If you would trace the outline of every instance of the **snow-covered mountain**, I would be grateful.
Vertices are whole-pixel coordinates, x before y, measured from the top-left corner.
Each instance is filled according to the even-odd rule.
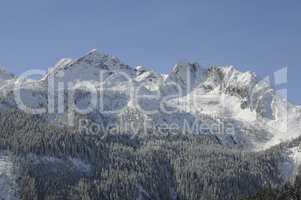
[[[49,91],[53,90],[51,94],[54,99],[53,105],[63,104],[63,112],[59,112],[56,107],[53,114],[48,112],[49,122],[67,124],[67,119],[70,113],[70,102],[68,102],[68,89],[75,84],[79,84],[83,86],[94,86],[96,90],[88,90],[78,87],[73,104],[80,108],[88,107],[91,102],[91,95],[98,95],[97,106],[84,116],[96,123],[113,122],[118,122],[122,119],[130,120],[135,112],[142,124],[145,120],[154,129],[171,124],[179,132],[185,129],[185,133],[190,132],[194,134],[216,134],[227,144],[237,144],[246,149],[264,149],[281,142],[293,139],[301,135],[301,108],[288,102],[273,89],[268,81],[260,79],[253,72],[241,72],[231,66],[212,67],[206,68],[197,63],[181,62],[175,65],[171,72],[167,75],[157,73],[152,70],[142,66],[133,68],[125,64],[116,57],[101,53],[96,50],[92,50],[85,55],[77,59],[62,59],[40,80],[25,80],[20,88],[20,96],[24,104],[31,108],[43,108],[49,111],[50,96]],[[17,79],[8,73],[0,71],[0,80],[7,81],[2,84],[1,95],[1,110],[18,107],[13,89],[17,84]],[[230,126],[231,133],[214,129],[214,131],[202,126]],[[64,90],[63,97],[59,97],[60,90]],[[136,98],[131,90],[142,97]],[[201,125],[201,128],[193,129],[194,125]],[[59,82],[64,87],[59,87]],[[185,126],[189,125],[188,130]]]
[[[253,195],[267,186],[277,188],[294,179],[299,172],[301,155],[300,150],[301,130],[301,106],[292,105],[274,89],[268,78],[262,79],[252,72],[241,72],[232,66],[216,66],[207,68],[193,62],[178,62],[169,74],[161,74],[143,66],[131,67],[125,64],[118,58],[93,50],[78,59],[62,59],[39,80],[17,77],[3,70],[0,71],[0,107],[1,147],[10,151],[0,151],[0,198],[11,199],[27,194],[29,199],[42,198],[47,194],[51,198],[66,197],[68,189],[72,199],[74,192],[85,192],[82,188],[95,188],[94,196],[108,194],[120,193],[123,200],[125,187],[127,193],[139,199],[176,199],[178,195],[186,195],[187,199],[232,199],[236,197]],[[163,198],[162,194],[171,197]]]

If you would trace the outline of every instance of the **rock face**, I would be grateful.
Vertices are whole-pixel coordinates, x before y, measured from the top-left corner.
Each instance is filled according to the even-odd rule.
[[[33,81],[26,80],[21,87],[21,98],[29,108],[44,108],[48,113],[49,120],[54,123],[69,124],[66,120],[70,114],[69,89],[76,84],[82,85],[77,90],[72,100],[75,106],[81,108],[87,108],[91,103],[91,95],[99,96],[92,110],[82,116],[97,123],[120,121],[120,116],[126,116],[123,112],[129,108],[137,111],[155,127],[159,127],[163,124],[176,124],[178,131],[183,130],[184,121],[191,125],[196,123],[210,125],[215,123],[232,124],[234,130],[232,136],[237,143],[248,144],[246,148],[266,148],[285,140],[289,140],[300,136],[301,120],[301,113],[300,108],[291,104],[278,95],[268,81],[260,80],[253,72],[241,72],[231,66],[204,68],[197,63],[183,62],[178,63],[168,75],[159,74],[142,66],[132,68],[115,57],[93,50],[78,59],[63,59],[54,66],[45,77],[40,80]],[[14,80],[6,82],[7,87],[2,90],[0,109],[18,107],[13,94]],[[0,80],[15,79],[8,73],[0,71]],[[53,105],[57,107],[61,105],[61,112],[56,107],[50,114],[49,105],[51,98],[55,98]],[[133,92],[143,97],[139,98],[133,97]],[[59,82],[64,87],[59,89]],[[207,131],[198,131],[202,134]]]

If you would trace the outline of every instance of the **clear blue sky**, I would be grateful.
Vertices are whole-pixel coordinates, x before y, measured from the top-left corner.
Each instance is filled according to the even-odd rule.
[[[179,60],[186,59],[197,61],[206,66],[210,64],[232,64],[243,70],[251,70],[263,76],[270,74],[284,66],[288,66],[289,70],[288,79],[289,98],[296,103],[301,104],[301,0],[254,0],[250,1],[238,0],[227,0],[223,1],[207,0],[106,0],[0,0],[0,64],[4,66],[10,71],[17,74],[31,68],[45,69],[49,68],[59,59],[63,57],[77,57],[94,48],[118,56],[126,63],[134,66],[140,64],[153,68],[160,72],[168,72],[173,65]]]

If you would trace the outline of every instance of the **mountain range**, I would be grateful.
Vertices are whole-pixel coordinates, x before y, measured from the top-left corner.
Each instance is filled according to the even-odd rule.
[[[283,90],[277,91],[271,81],[277,78],[262,78],[251,72],[242,72],[232,66],[214,66],[207,68],[195,62],[178,62],[169,74],[161,74],[143,66],[131,67],[116,57],[93,50],[78,59],[62,59],[45,74],[33,71],[16,76],[0,69],[0,102],[1,144],[4,153],[0,157],[0,188],[0,193],[10,199],[29,199],[36,195],[36,199],[46,199],[45,195],[49,193],[47,198],[66,199],[70,191],[56,189],[55,184],[63,184],[75,188],[77,196],[67,198],[92,199],[212,199],[235,199],[254,195],[263,188],[270,186],[277,187],[295,178],[301,160],[301,154],[298,149],[301,132],[301,107],[290,103],[286,98]],[[43,181],[45,175],[49,177],[52,189],[46,190]],[[64,179],[56,183],[50,176],[57,179],[61,166]],[[286,68],[276,74],[285,80]],[[102,183],[110,184],[111,190],[104,186],[94,191]],[[251,180],[244,182],[239,179],[247,177]],[[24,182],[33,187],[24,189]],[[233,185],[232,190],[225,186],[230,183]],[[36,167],[41,167],[41,172],[35,171]],[[158,176],[158,178],[148,176],[147,173]],[[32,79],[36,74],[42,78]],[[117,176],[114,180],[108,173]],[[15,177],[22,177],[19,183]],[[74,180],[79,185],[73,186]],[[247,183],[252,184],[248,190]],[[134,183],[127,186],[128,181]],[[216,178],[220,173],[223,177]],[[125,184],[119,185],[118,180]]]

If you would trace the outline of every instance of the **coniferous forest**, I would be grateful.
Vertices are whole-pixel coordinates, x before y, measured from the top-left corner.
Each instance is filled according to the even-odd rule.
[[[1,148],[8,151],[14,163],[14,173],[16,185],[16,192],[22,200],[63,199],[94,200],[105,199],[109,200],[144,199],[170,200],[175,199],[179,200],[250,199],[300,199],[300,178],[297,178],[294,184],[286,183],[280,176],[279,162],[284,162],[287,158],[283,153],[288,146],[298,144],[298,139],[290,143],[283,144],[262,152],[245,152],[240,149],[225,147],[215,135],[186,136],[169,133],[163,136],[153,135],[141,135],[133,137],[127,134],[115,134],[104,137],[79,133],[74,129],[63,127],[55,127],[45,123],[42,116],[33,116],[17,111],[0,114],[0,136]]]

